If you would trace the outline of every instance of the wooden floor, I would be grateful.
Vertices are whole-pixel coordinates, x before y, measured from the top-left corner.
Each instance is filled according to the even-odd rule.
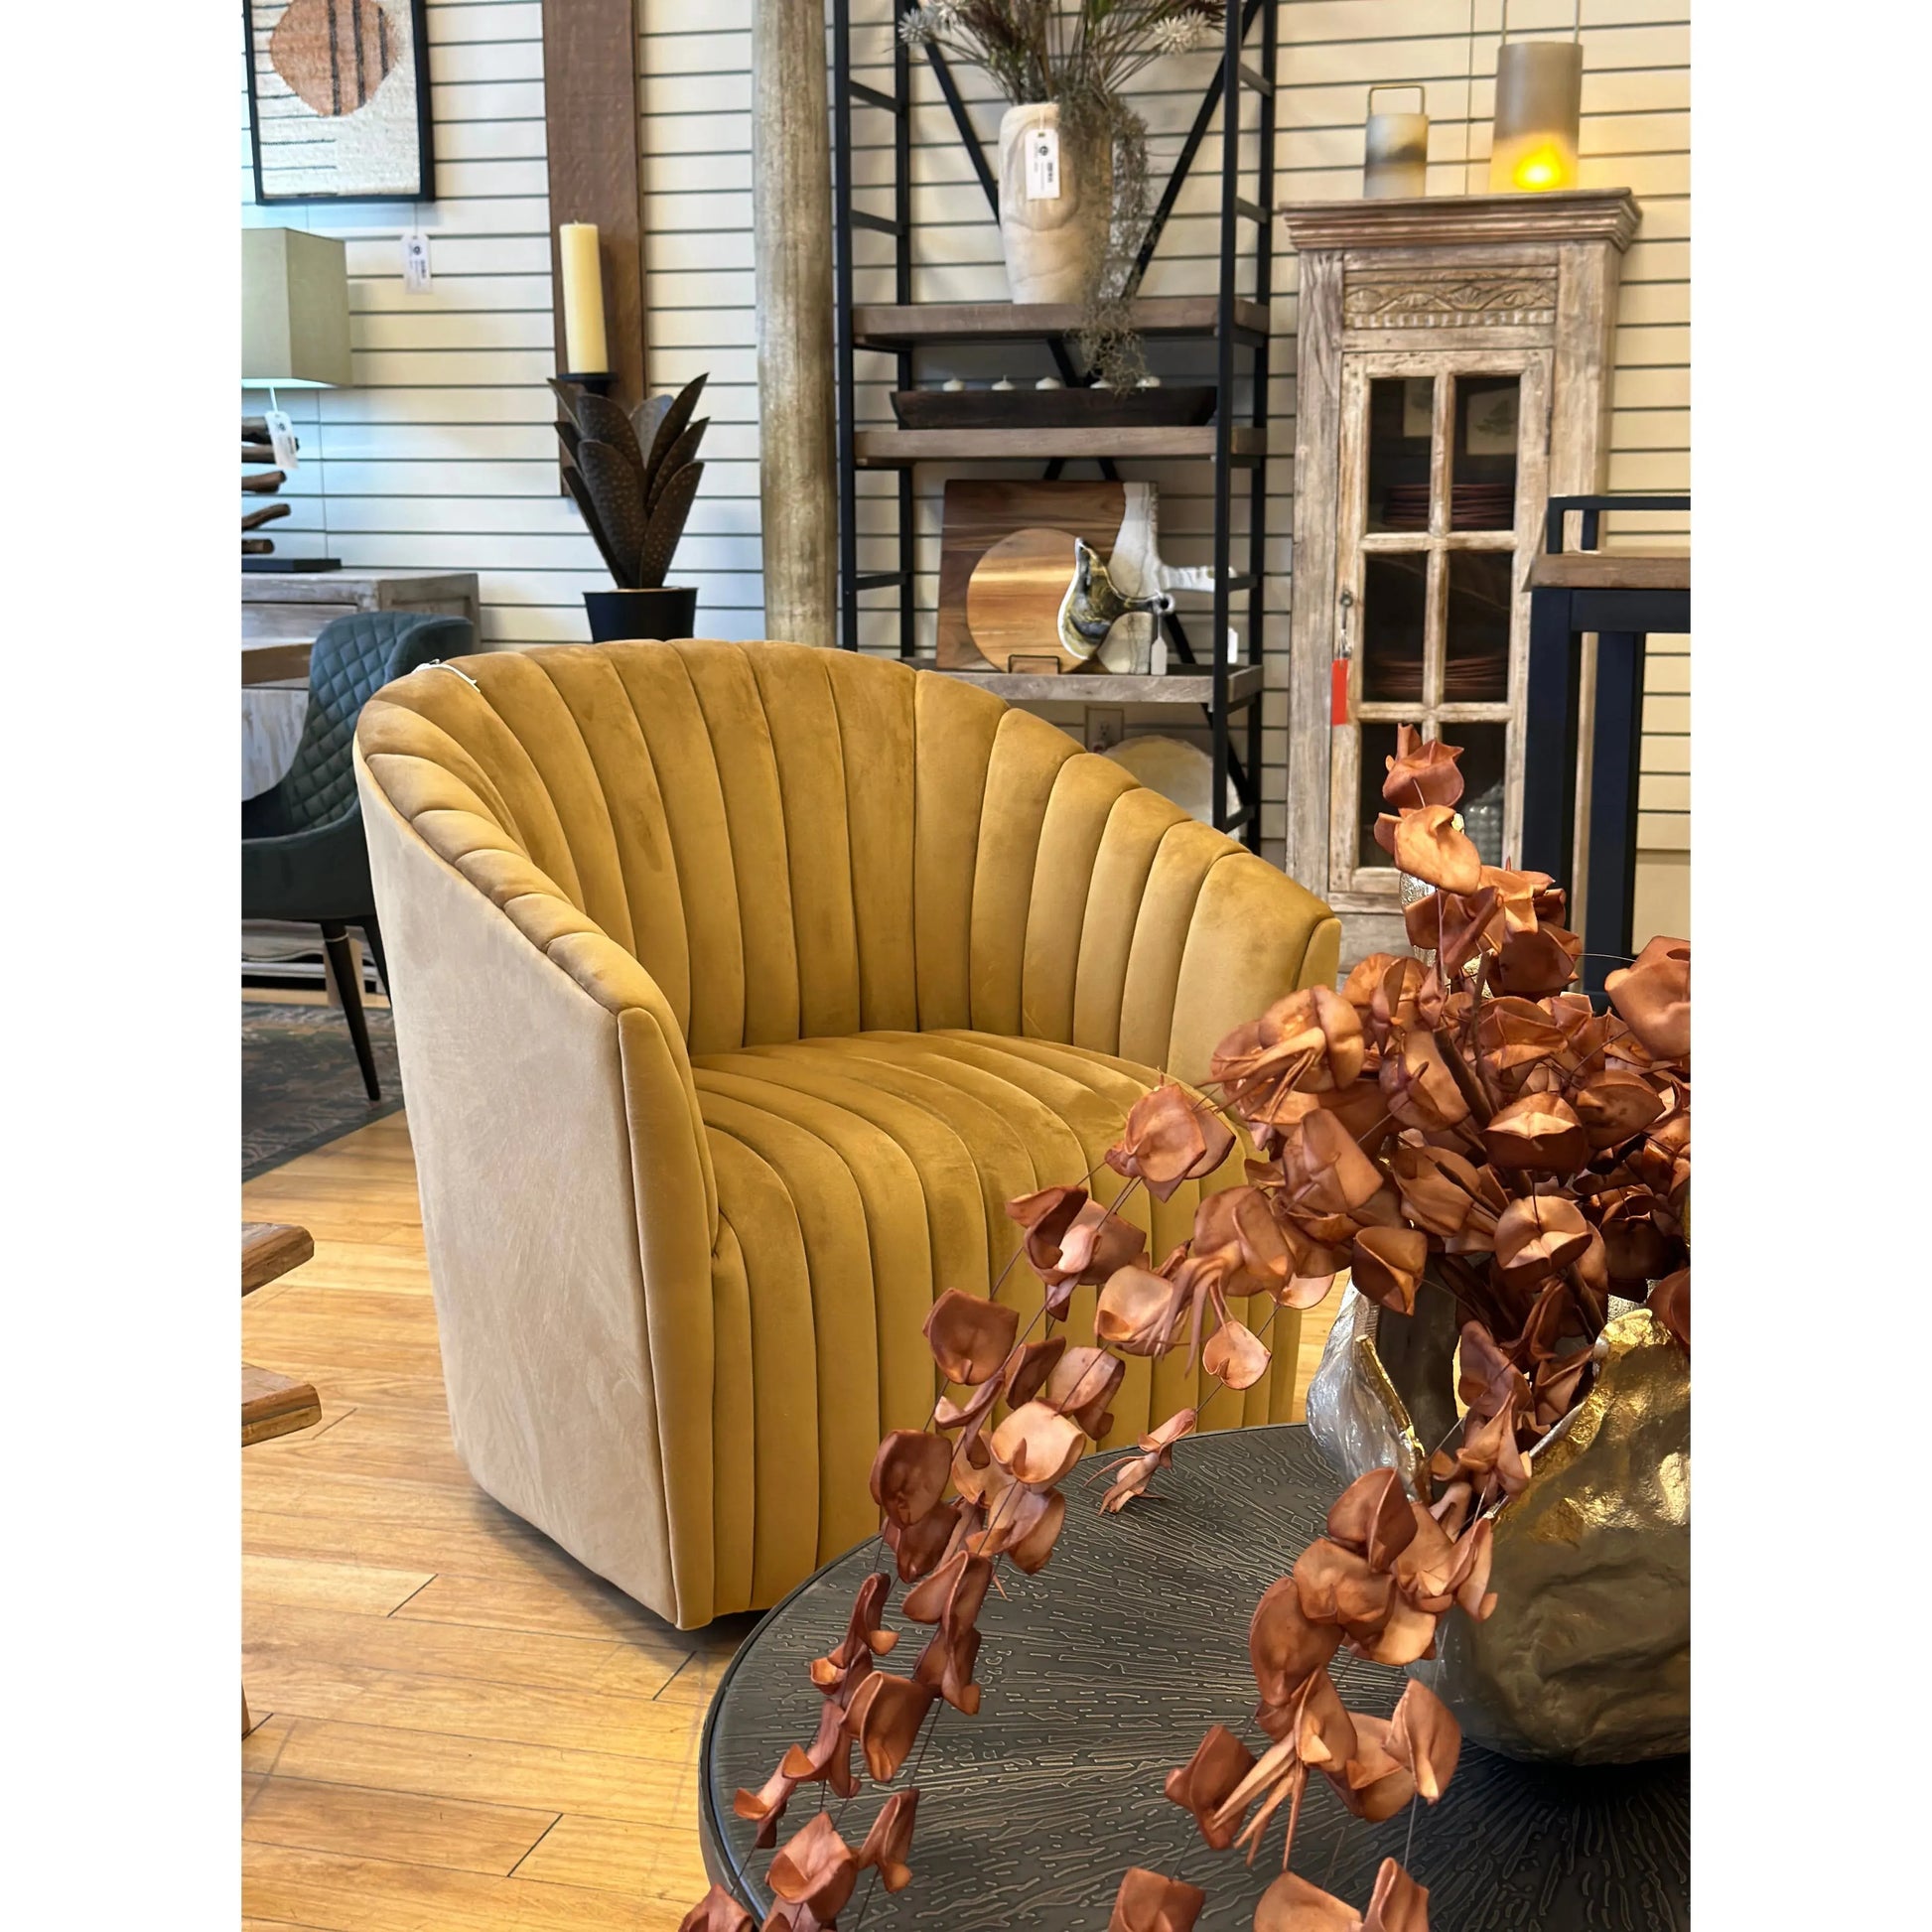
[[[324,1407],[317,1430],[250,1448],[243,1456],[244,1688],[258,1727],[242,1744],[243,1929],[296,1926],[319,1932],[603,1932],[604,1928],[673,1928],[706,1885],[696,1842],[695,1756],[710,1687],[755,1618],[681,1634],[586,1571],[474,1487],[451,1449],[406,1118],[398,1113],[245,1184],[242,1218],[299,1222],[315,1235],[315,1259],[243,1303],[244,1356],[253,1363],[315,1381]],[[1304,1317],[1303,1381],[1313,1367],[1328,1310]]]

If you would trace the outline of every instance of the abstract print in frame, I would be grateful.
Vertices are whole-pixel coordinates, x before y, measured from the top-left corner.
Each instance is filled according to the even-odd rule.
[[[255,193],[261,204],[434,199],[424,0],[242,0]]]

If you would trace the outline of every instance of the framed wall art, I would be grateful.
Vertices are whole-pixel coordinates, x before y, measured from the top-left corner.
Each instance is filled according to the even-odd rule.
[[[425,0],[242,0],[255,195],[260,204],[425,200],[435,197],[426,47]]]

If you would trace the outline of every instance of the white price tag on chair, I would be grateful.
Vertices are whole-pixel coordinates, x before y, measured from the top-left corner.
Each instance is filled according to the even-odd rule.
[[[265,413],[264,420],[272,446],[273,461],[276,467],[286,471],[298,469],[297,442],[291,418],[278,408],[271,408]]]
[[[1026,174],[1028,199],[1035,201],[1049,201],[1060,199],[1059,138],[1057,127],[1042,124],[1030,130],[1027,137]]]
[[[428,236],[418,229],[404,232],[400,237],[406,292],[419,293],[428,288],[432,280]]]

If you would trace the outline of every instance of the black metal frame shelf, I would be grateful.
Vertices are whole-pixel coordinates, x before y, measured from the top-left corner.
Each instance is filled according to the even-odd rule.
[[[914,387],[916,350],[923,345],[981,341],[1042,341],[1066,384],[1083,379],[1064,341],[1081,327],[1078,309],[1062,305],[914,304],[911,298],[911,51],[895,32],[890,92],[853,78],[850,0],[835,0],[833,13],[840,619],[842,647],[859,648],[860,596],[890,588],[898,591],[898,655],[915,658],[913,465],[928,461],[1041,460],[1051,480],[1071,461],[1092,461],[1108,481],[1118,481],[1117,459],[1207,459],[1213,466],[1213,577],[1208,651],[1198,656],[1178,614],[1164,620],[1175,667],[1204,689],[1212,752],[1212,798],[1239,801],[1217,823],[1259,850],[1266,519],[1266,459],[1276,128],[1275,70],[1280,0],[1244,0],[1228,7],[1220,68],[1200,102],[1129,275],[1136,325],[1150,337],[1210,339],[1216,345],[1217,408],[1211,425],[1176,429],[912,431],[858,428],[856,354],[862,349],[895,357],[894,387]],[[1218,106],[1223,124],[1217,292],[1211,297],[1143,298],[1137,294]],[[854,207],[853,108],[888,113],[894,128],[893,214],[882,215]],[[897,570],[862,572],[858,568],[858,474],[879,468],[897,471]],[[923,50],[996,222],[1000,189],[942,52]],[[853,237],[862,229],[895,239],[893,303],[856,305]],[[1233,476],[1238,468],[1248,475],[1248,567],[1233,571]],[[1255,193],[1242,192],[1242,97],[1257,96]],[[1247,596],[1246,671],[1230,662],[1227,643],[1232,598]],[[1257,227],[1252,296],[1238,292],[1237,222]],[[1237,349],[1247,351],[1252,385],[1250,422],[1233,420]],[[1067,677],[1066,701],[1081,702],[1088,678]],[[1246,725],[1239,756],[1230,740],[1237,711]],[[1258,66],[1245,47],[1259,20]]]
[[[1632,953],[1646,641],[1650,633],[1688,633],[1691,623],[1689,556],[1646,556],[1598,551],[1600,516],[1609,511],[1689,511],[1689,493],[1550,496],[1546,511],[1545,550],[1532,567],[1530,651],[1526,716],[1523,865],[1550,875],[1575,895],[1576,775],[1582,747],[1584,636],[1596,634],[1590,717],[1588,817],[1584,856],[1583,988],[1600,997],[1605,976]],[[1581,548],[1565,549],[1567,517],[1581,515]]]

